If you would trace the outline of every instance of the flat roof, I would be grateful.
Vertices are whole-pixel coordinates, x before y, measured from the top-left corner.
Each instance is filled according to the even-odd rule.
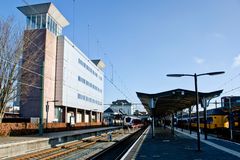
[[[154,114],[156,116],[162,116],[177,112],[183,109],[188,108],[196,104],[196,97],[195,91],[188,90],[182,89],[173,89],[175,90],[171,90],[154,94],[152,94],[136,92],[138,97],[148,113],[152,115],[152,113],[149,103],[150,105],[150,101],[153,97],[155,103]],[[217,97],[221,94],[223,90],[219,90],[217,91],[205,93],[202,92],[198,92],[199,96],[199,101],[200,103],[203,98],[211,99]]]
[[[105,64],[101,59],[97,59],[95,60],[91,60],[99,69],[103,70],[105,68]]]
[[[61,27],[64,27],[70,24],[69,23],[67,20],[54,5],[55,4],[48,2],[50,3],[46,3],[36,4],[30,5],[17,7],[23,14],[27,16],[31,15],[40,14],[44,14],[48,13]]]

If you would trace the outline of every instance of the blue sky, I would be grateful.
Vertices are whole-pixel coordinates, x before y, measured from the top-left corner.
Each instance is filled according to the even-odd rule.
[[[117,99],[126,99],[125,94],[129,101],[136,103],[140,102],[135,93],[136,91],[150,93],[155,93],[178,88],[194,90],[194,83],[191,77],[174,78],[166,77],[166,74],[173,73],[186,73],[190,74],[217,71],[225,71],[225,75],[199,77],[198,82],[199,91],[206,92],[223,89],[226,93],[221,96],[240,95],[240,89],[234,89],[240,87],[240,1],[238,0],[136,0],[60,0],[51,0],[54,4],[67,19],[71,24],[64,29],[64,34],[68,37],[87,55],[92,59],[101,58],[105,61],[106,65],[105,74],[121,91],[117,90],[112,84],[105,80],[105,103],[108,104]],[[20,25],[25,26],[25,17],[15,8],[19,6],[44,2],[50,2],[43,0],[17,0],[13,1],[5,1],[0,8],[0,16],[6,17],[10,15],[15,16],[15,19]],[[139,110],[141,106],[137,106]]]

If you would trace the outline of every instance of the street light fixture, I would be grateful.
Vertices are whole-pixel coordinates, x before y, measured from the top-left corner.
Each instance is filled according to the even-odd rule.
[[[168,77],[178,77],[189,76],[194,77],[195,86],[196,100],[196,104],[197,120],[197,139],[198,147],[198,151],[200,151],[200,135],[199,128],[200,130],[199,125],[199,106],[198,108],[199,100],[198,94],[197,81],[197,77],[200,76],[208,75],[210,76],[217,75],[225,73],[224,71],[221,71],[217,72],[211,72],[199,74],[194,73],[196,74],[167,74]]]

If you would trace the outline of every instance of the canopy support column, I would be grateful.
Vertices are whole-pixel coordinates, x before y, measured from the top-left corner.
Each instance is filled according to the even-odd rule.
[[[173,136],[174,134],[174,113],[172,113],[172,122],[171,129]]]
[[[229,137],[232,142],[233,136],[233,132],[232,131],[233,127],[232,118],[233,120],[232,116],[232,112],[231,101],[231,97],[228,97],[229,101],[229,117],[228,115],[229,119],[228,117],[229,125],[229,127],[230,137]]]
[[[156,137],[155,136],[155,125],[154,127],[155,123],[154,125],[155,118],[153,113],[152,118],[152,138]],[[152,107],[152,112],[154,112],[154,109]]]
[[[192,133],[191,126],[191,107],[189,107],[189,123],[188,121],[189,124],[188,126],[189,128],[190,133],[189,131],[190,135]]]
[[[206,141],[207,139],[207,114],[206,107],[204,107],[204,135]]]
[[[152,115],[152,138],[156,137],[155,136],[155,125],[154,127],[155,123],[154,125],[155,118],[154,111],[155,105],[154,104],[154,100],[152,97],[150,100],[150,104]]]
[[[207,100],[208,99],[204,98],[202,100],[202,106],[204,109],[204,135],[206,141],[207,139],[207,109],[206,111],[207,107]]]
[[[182,133],[184,128],[183,121],[183,110],[181,110],[181,118],[182,122],[181,123]]]

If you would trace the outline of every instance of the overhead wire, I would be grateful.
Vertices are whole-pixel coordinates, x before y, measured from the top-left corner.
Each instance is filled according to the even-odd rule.
[[[43,75],[31,70],[26,68],[19,65],[18,67],[19,67],[27,71],[42,77],[45,77]],[[16,63],[10,62],[10,61],[5,59],[0,56],[0,60],[1,59],[6,62],[14,65]]]
[[[103,55],[104,59],[107,59],[107,61],[112,68],[110,69],[112,69],[111,74],[111,78],[108,78],[105,74],[105,78],[109,81],[109,83],[112,85],[123,95],[124,95],[126,99],[126,97],[131,101],[135,101],[128,88],[125,84],[122,79],[118,73],[114,68],[113,70],[113,65],[112,61],[110,57],[107,53],[102,45],[101,41],[100,41],[95,32],[96,32],[93,26],[91,26],[91,31],[93,36],[96,40],[97,46],[98,47],[97,50],[102,50]],[[124,89],[125,87],[125,91],[129,93],[127,93],[127,94],[126,93],[125,94],[115,82],[114,79],[114,74],[116,74],[119,82],[120,82],[123,87]],[[88,41],[90,38],[90,33],[88,33]],[[89,28],[89,25],[88,23],[88,27]],[[128,96],[127,95],[128,94],[129,95],[131,96]],[[90,30],[88,29],[88,31]],[[88,43],[90,43],[89,41]],[[87,46],[89,47],[89,45]],[[87,49],[89,50],[91,49]],[[130,97],[132,98],[129,98]]]
[[[27,41],[28,40],[37,48],[44,53],[45,53],[45,50],[47,50],[49,47],[50,46],[53,44],[54,40],[52,40],[49,42],[45,44],[45,49],[44,51],[42,48],[37,45],[34,41],[29,38],[30,37],[25,36],[26,39],[27,37]],[[33,10],[37,12],[37,10],[30,5],[26,0],[22,0],[22,2],[26,4],[28,6]],[[30,63],[34,64],[38,66],[42,66],[42,65],[32,62]],[[40,35],[40,33],[37,33],[35,37],[41,36]],[[55,9],[54,12],[52,13],[53,15],[56,11]],[[47,56],[48,56],[52,58],[52,56],[48,55]],[[46,54],[44,55],[46,56]],[[26,60],[25,58],[24,60]]]
[[[19,65],[18,66],[18,67],[29,72],[44,78],[52,80],[51,78],[47,77],[45,77],[41,74],[26,68]],[[41,89],[43,88],[36,86],[22,82],[18,79],[16,82],[24,85],[36,88]],[[8,60],[3,59],[5,58],[0,57],[0,59],[4,61],[13,65],[14,65],[14,63]],[[4,78],[3,76],[2,78]]]
[[[104,76],[110,83],[111,84],[126,98],[131,101],[133,101],[112,81],[111,83],[111,81],[105,74]],[[90,26],[88,23],[88,56],[90,56]],[[27,36],[28,40],[30,40],[33,44],[33,45],[42,51],[45,52],[45,51],[36,44],[30,39]],[[97,38],[97,41],[96,41],[99,48],[103,50],[103,48],[99,40]],[[49,42],[46,46],[47,49],[53,42],[52,40],[50,44]],[[26,0],[22,0],[25,4],[29,5],[29,4]],[[125,84],[126,91],[127,90],[128,90],[128,94],[129,94],[129,90],[126,86]],[[111,64],[111,61],[109,57],[110,56],[107,56],[110,62]],[[120,79],[120,77],[118,74],[118,79]],[[93,35],[96,37],[96,34]],[[73,25],[73,29],[74,31],[74,27]],[[108,54],[104,54],[105,56]],[[122,83],[123,83],[122,79],[121,82]],[[34,8],[31,9],[35,10]],[[75,0],[72,1],[75,2]],[[115,73],[117,73],[116,70]],[[76,13],[72,13],[74,14]],[[74,16],[76,15],[72,15]],[[37,65],[39,65],[38,63]],[[91,27],[92,29],[92,26]]]
[[[126,99],[130,100],[126,94],[116,85],[105,75],[104,76],[108,82],[114,86]]]
[[[27,39],[31,41],[32,44],[43,52],[46,52],[41,48],[29,38],[27,36]],[[53,42],[52,40],[50,43],[46,44],[45,50],[47,50],[47,49]],[[27,5],[29,5],[29,3],[25,0],[21,0]],[[90,60],[88,59],[84,56],[83,56],[88,62]],[[77,90],[72,87],[72,89],[69,85],[68,88],[69,86],[72,90],[73,88],[75,91],[79,91]],[[75,12],[75,11],[73,11],[73,15],[75,18],[75,14],[74,16]],[[73,27],[73,32],[75,32],[74,25]],[[32,7],[33,11],[34,10],[36,9]],[[44,75],[40,75],[43,77],[44,77]],[[75,2],[75,0],[72,1]],[[75,8],[73,9],[75,10]],[[74,36],[73,37],[74,39]]]
[[[227,94],[240,89],[240,85],[239,87],[234,88],[224,92],[223,95]]]
[[[27,71],[34,74],[39,76],[44,77],[44,76],[36,72],[21,66],[22,65],[17,65],[17,67]],[[28,60],[26,59],[25,59],[22,57],[19,58],[19,62],[14,62],[16,63],[9,61],[11,60],[6,60],[5,58],[1,57],[0,58],[0,59],[10,64],[16,65],[14,64],[18,63],[23,60]],[[16,83],[17,83],[28,86],[35,88],[41,89],[42,88],[34,85],[33,85],[22,82],[19,80],[17,80]],[[30,61],[30,63],[38,66],[43,66],[36,63],[34,63]],[[38,48],[42,50],[43,49],[39,48],[39,46],[38,46],[31,40],[36,46]],[[21,0],[25,3],[28,4],[25,0]],[[36,35],[37,37],[40,35]],[[29,37],[24,37],[27,38]],[[4,78],[3,76],[2,78]],[[47,49],[47,46],[46,47]]]
[[[228,80],[221,84],[218,88],[222,88],[222,87],[227,85],[227,84],[231,82],[237,78],[240,77],[240,73],[237,74]]]
[[[20,65],[17,66],[20,67],[22,69],[34,74],[39,76],[45,78],[52,80],[52,79],[48,77],[44,77],[44,75],[31,70],[27,68],[23,67]],[[33,85],[22,82],[19,80],[18,79],[17,83],[31,87],[41,89],[43,88]],[[24,37],[28,39],[27,40],[31,41],[31,42],[33,45],[44,53],[45,51],[41,48],[28,37],[26,36]],[[29,62],[30,63],[40,67],[42,67],[42,65],[40,65],[22,57],[18,60],[22,61],[23,60],[28,60]],[[14,62],[12,62],[1,57],[0,58],[1,59],[6,62],[12,64],[14,64]],[[45,50],[46,49],[54,42],[52,40],[50,43],[46,44]],[[25,1],[27,0],[22,0],[25,4],[30,5]],[[34,36],[36,37],[41,36],[39,35],[41,34],[37,34],[37,35]],[[33,8],[32,8],[32,9],[36,10]]]
[[[235,76],[233,76],[229,79],[220,85],[218,88],[221,88],[232,82],[238,78],[239,76],[240,78],[240,73],[236,74]],[[239,89],[240,89],[240,87],[237,87],[230,89],[222,93],[222,95],[225,95],[230,93],[235,92]]]
[[[44,75],[31,70],[26,68],[19,65],[17,66],[29,72],[45,78],[47,78],[51,80],[52,80],[52,79],[48,77],[44,77]],[[31,42],[33,45],[44,53],[45,51],[41,48],[28,37],[27,36],[24,38],[27,38],[27,40],[31,41]],[[8,63],[14,64],[15,63],[8,61],[10,60],[3,59],[5,58],[0,57],[1,60],[2,58],[2,60],[7,62]],[[50,43],[46,44],[45,50],[46,49],[54,42],[52,40]],[[30,62],[30,63],[38,66],[42,67],[42,65],[40,65],[31,61]],[[29,5],[27,1],[26,0],[22,0],[25,4]],[[25,59],[21,57],[20,60],[27,60]],[[26,83],[20,82],[19,83],[27,85]],[[40,34],[39,34],[34,37],[36,37],[40,36]],[[34,10],[35,10],[33,7],[31,8]],[[32,86],[31,84],[30,86]]]

